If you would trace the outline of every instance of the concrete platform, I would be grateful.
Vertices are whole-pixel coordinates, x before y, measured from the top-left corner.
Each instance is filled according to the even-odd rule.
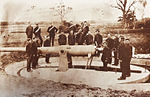
[[[50,64],[46,64],[44,59],[43,58],[39,60],[39,67],[31,72],[27,72],[26,69],[26,61],[18,62],[11,64],[8,65],[5,69],[6,73],[12,75],[24,77],[29,78],[35,78],[40,79],[51,80],[57,82],[75,84],[85,84],[94,87],[99,87],[103,85],[113,85],[117,84],[134,83],[138,83],[147,81],[149,78],[149,71],[143,68],[131,65],[131,70],[134,70],[142,72],[140,73],[134,73],[132,72],[130,77],[126,78],[126,80],[116,80],[121,76],[121,72],[107,71],[108,72],[92,69],[74,68],[72,68],[65,72],[60,72],[56,71],[58,66],[58,58],[55,57],[54,59],[54,57],[50,59],[51,63]],[[83,66],[86,64],[87,60],[87,58],[83,57],[85,58],[79,57],[81,58],[74,57],[73,60],[73,65],[78,66]],[[94,58],[92,64],[92,66],[94,66],[97,68],[102,67],[102,63],[100,60],[100,58]],[[115,68],[119,68],[119,66],[116,66],[108,65],[108,67]]]

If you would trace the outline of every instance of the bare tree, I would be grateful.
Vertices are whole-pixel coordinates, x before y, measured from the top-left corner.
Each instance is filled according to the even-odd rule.
[[[68,14],[72,9],[72,7],[67,7],[62,0],[59,2],[59,5],[55,7],[51,8],[49,9],[51,9],[57,12],[57,14],[60,16],[61,24],[64,19],[66,14]]]

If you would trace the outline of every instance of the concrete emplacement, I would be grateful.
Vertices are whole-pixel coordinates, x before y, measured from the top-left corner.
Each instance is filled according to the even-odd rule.
[[[131,76],[126,78],[126,80],[116,80],[121,76],[121,72],[117,72],[117,69],[119,69],[119,66],[116,66],[108,65],[109,68],[113,68],[112,69],[111,71],[102,71],[98,69],[101,67],[102,67],[102,63],[100,59],[100,57],[94,57],[91,66],[92,66],[96,69],[86,69],[84,68],[86,63],[87,63],[88,58],[86,57],[74,57],[72,58],[73,62],[73,68],[66,70],[68,71],[62,72],[56,71],[58,67],[59,61],[58,63],[59,58],[57,57],[53,57],[49,59],[51,63],[47,64],[45,63],[45,59],[43,58],[39,59],[39,65],[37,69],[33,70],[31,71],[33,72],[27,72],[26,69],[26,61],[23,61],[10,64],[5,68],[6,73],[11,75],[20,76],[28,78],[35,78],[40,79],[51,80],[57,82],[65,83],[70,84],[75,84],[79,85],[80,84],[85,84],[94,87],[108,86],[118,84],[137,83],[139,83],[147,81],[149,78],[149,72],[147,69],[140,67],[131,65],[131,70],[137,72],[131,72]]]

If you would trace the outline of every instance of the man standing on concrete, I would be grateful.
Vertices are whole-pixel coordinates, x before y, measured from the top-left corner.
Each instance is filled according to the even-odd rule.
[[[75,37],[74,32],[75,31],[71,30],[68,36],[68,44],[71,45],[75,45]],[[68,52],[67,56],[68,62],[68,68],[72,68],[72,57]]]
[[[28,41],[26,48],[27,58],[27,71],[30,72],[31,70],[31,66],[32,64],[32,68],[35,69],[37,64],[38,63],[34,61],[38,61],[36,60],[37,58],[37,45],[35,41],[33,39],[33,42],[30,38],[26,41]]]
[[[125,41],[126,55],[126,61],[125,61],[127,65],[127,68],[126,77],[130,77],[131,73],[130,75],[130,64],[132,56],[132,47],[130,43],[130,41],[131,40],[127,39]]]
[[[129,39],[125,39],[127,40],[124,42],[124,38],[122,37],[120,42],[119,49],[119,56],[120,66],[122,73],[121,77],[117,79],[120,80],[125,80],[127,76],[128,78],[130,75],[130,63],[132,55],[132,47],[129,43]]]
[[[44,47],[50,47],[50,40],[49,36],[46,36],[46,40],[44,42]],[[49,63],[50,54],[46,54],[45,61],[47,63]]]
[[[112,50],[114,46],[114,40],[113,40],[111,35],[109,34],[108,33],[108,38],[106,40],[108,47]]]
[[[103,63],[103,66],[104,70],[108,71],[107,70],[107,64],[110,64],[111,62],[112,57],[111,59],[112,56],[111,51],[108,47],[107,42],[103,42],[105,43],[102,45],[104,45],[104,49],[103,50],[101,59]]]
[[[111,52],[112,55],[112,51],[114,47],[114,40],[113,40],[111,35],[109,34],[108,33],[108,38],[106,39],[107,45]],[[113,63],[112,62],[112,56],[110,62],[109,64]]]
[[[35,36],[35,38],[39,38],[40,40],[40,44],[42,47],[43,40],[41,34],[41,29],[37,23],[35,29],[34,27],[34,32],[33,32]]]
[[[27,38],[28,38],[32,39],[33,35],[33,26],[32,28],[30,21],[29,24],[27,28],[26,27],[26,32]]]
[[[117,34],[116,33],[114,40],[114,64],[112,64],[117,66],[119,62],[119,57],[118,59],[119,53],[118,55],[119,42],[119,38]]]
[[[55,33],[59,30],[51,23],[47,30],[48,34],[49,32],[50,42],[50,46],[54,46]]]

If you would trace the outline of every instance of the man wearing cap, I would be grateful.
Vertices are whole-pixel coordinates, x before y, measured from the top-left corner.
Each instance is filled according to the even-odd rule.
[[[51,23],[47,30],[47,31],[49,34],[50,42],[50,46],[54,46],[55,33],[59,30]]]

